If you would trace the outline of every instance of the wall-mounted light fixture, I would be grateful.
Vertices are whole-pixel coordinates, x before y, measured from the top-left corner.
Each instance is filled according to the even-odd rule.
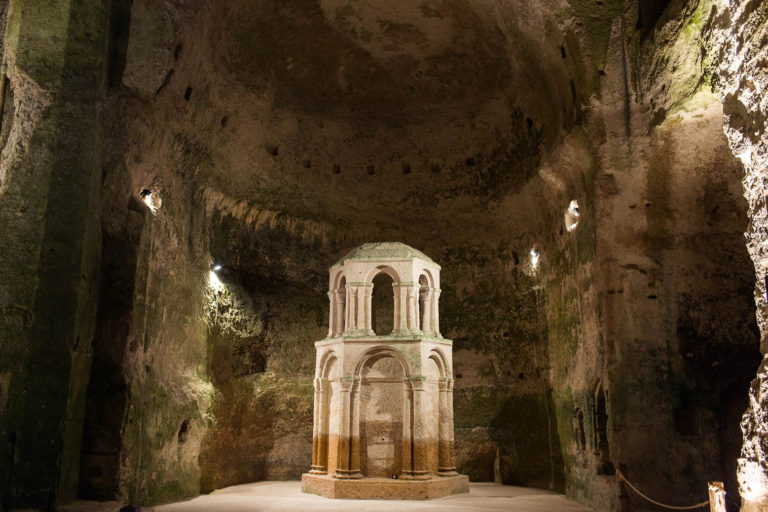
[[[142,201],[150,210],[153,215],[155,215],[157,211],[162,205],[162,201],[159,197],[157,193],[153,193],[150,189],[145,188],[140,191],[139,195]]]
[[[568,208],[565,213],[565,225],[568,232],[571,232],[575,230],[579,222],[580,216],[580,211],[578,201],[574,199],[570,203]]]
[[[538,250],[536,248],[532,248],[530,252],[531,264],[531,266],[532,270],[536,270],[538,266],[540,257]]]

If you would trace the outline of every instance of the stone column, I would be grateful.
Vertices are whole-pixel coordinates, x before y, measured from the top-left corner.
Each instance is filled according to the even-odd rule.
[[[402,293],[406,296],[407,314],[407,329],[410,331],[419,331],[418,312],[418,302],[419,284],[410,284],[403,287],[405,289]]]
[[[356,328],[356,318],[355,314],[356,296],[356,290],[348,285],[347,285],[346,289],[347,291],[346,296],[345,319],[346,317],[345,328],[346,331],[355,330]]]
[[[311,468],[314,469],[317,465],[318,455],[319,419],[318,415],[319,407],[319,393],[318,388],[319,384],[316,378],[314,382],[313,411],[313,434],[312,438],[313,442],[312,451],[312,457]]]
[[[410,382],[406,381],[404,392],[403,424],[403,430],[401,448],[401,468],[399,478],[404,479],[408,479],[412,478],[412,453],[413,439],[411,426],[412,420],[412,410],[413,394]]]
[[[407,289],[406,285],[398,283],[395,292],[395,304],[399,314],[397,316],[396,321],[399,320],[399,326],[396,330],[401,333],[408,330],[408,312]]]
[[[334,290],[336,301],[335,303],[336,309],[335,316],[336,318],[335,333],[340,336],[346,329],[346,287],[343,293],[339,290]]]
[[[413,456],[411,478],[416,479],[430,479],[428,467],[428,442],[424,419],[425,409],[425,378],[421,376],[412,378],[413,388],[412,447]]]
[[[348,478],[363,478],[360,468],[360,427],[359,423],[360,417],[360,395],[361,379],[356,379],[353,384],[350,399],[351,416],[350,421],[350,470]]]
[[[393,283],[393,289],[394,311],[393,332],[396,333],[400,331],[401,327],[400,315],[401,311],[399,296],[400,290],[400,285],[397,283]]]
[[[356,330],[367,331],[366,320],[366,313],[367,291],[365,285],[356,285],[356,296],[357,300],[356,305]]]
[[[441,289],[437,288],[433,288],[432,291],[433,296],[431,302],[431,329],[433,332],[435,337],[440,337],[439,316],[439,298],[441,293]]]
[[[327,337],[333,337],[336,333],[338,328],[337,305],[337,291],[329,291],[328,294],[330,306],[329,319],[329,328],[328,332]]]
[[[332,383],[327,379],[322,379],[320,390],[320,402],[319,419],[320,423],[318,428],[319,432],[318,463],[318,471],[322,474],[327,474],[328,464],[328,457],[330,438],[329,432],[330,420],[330,396],[329,389]]]
[[[351,405],[351,400],[353,381],[349,380],[345,377],[342,381],[340,402],[341,408],[339,418],[337,460],[337,465],[334,477],[338,479],[347,479],[360,478],[359,472],[355,473],[350,469]]]
[[[453,413],[453,384],[451,379],[440,379],[439,386],[439,393],[440,397],[439,402],[440,413],[439,430],[438,463],[438,476],[452,476],[457,474],[455,466],[454,436]]]
[[[372,318],[372,299],[373,285],[365,285],[365,322],[364,327],[369,335],[373,335]]]
[[[327,441],[323,442],[325,436],[323,431],[324,419],[324,402],[325,394],[323,388],[324,385],[321,379],[315,379],[313,439],[312,463],[310,473],[317,474],[327,474]],[[326,451],[323,458],[323,447]]]
[[[433,334],[432,323],[432,306],[433,288],[427,288],[425,293],[424,306],[424,311],[419,313],[423,316],[422,329],[425,334]]]
[[[413,290],[413,285],[407,285],[404,290],[405,298],[406,296],[407,316],[407,327],[409,331],[413,331],[416,327],[417,323],[415,322],[416,318],[416,308],[414,303]]]

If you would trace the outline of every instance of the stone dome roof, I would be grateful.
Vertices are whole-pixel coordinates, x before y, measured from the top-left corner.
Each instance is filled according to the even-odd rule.
[[[378,243],[366,243],[356,248],[347,254],[336,263],[339,264],[351,259],[358,260],[399,260],[411,258],[417,258],[436,265],[433,260],[420,251],[400,242],[380,242]]]

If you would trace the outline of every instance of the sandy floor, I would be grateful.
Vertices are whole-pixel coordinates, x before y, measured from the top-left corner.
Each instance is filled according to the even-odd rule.
[[[480,483],[471,484],[470,493],[428,501],[334,500],[301,493],[300,482],[261,482],[230,487],[184,502],[154,507],[154,512],[280,512],[321,511],[404,512],[408,511],[443,512],[512,510],[516,512],[591,512],[591,510],[558,494],[536,489]]]

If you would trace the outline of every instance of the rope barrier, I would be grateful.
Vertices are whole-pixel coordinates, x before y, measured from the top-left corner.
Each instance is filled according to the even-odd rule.
[[[631,483],[627,479],[617,467],[616,472],[620,480],[627,484],[627,486],[640,496],[651,503],[663,508],[671,510],[692,510],[706,506],[710,504],[709,499],[698,504],[687,506],[677,506],[667,505],[651,498],[641,492]]]

